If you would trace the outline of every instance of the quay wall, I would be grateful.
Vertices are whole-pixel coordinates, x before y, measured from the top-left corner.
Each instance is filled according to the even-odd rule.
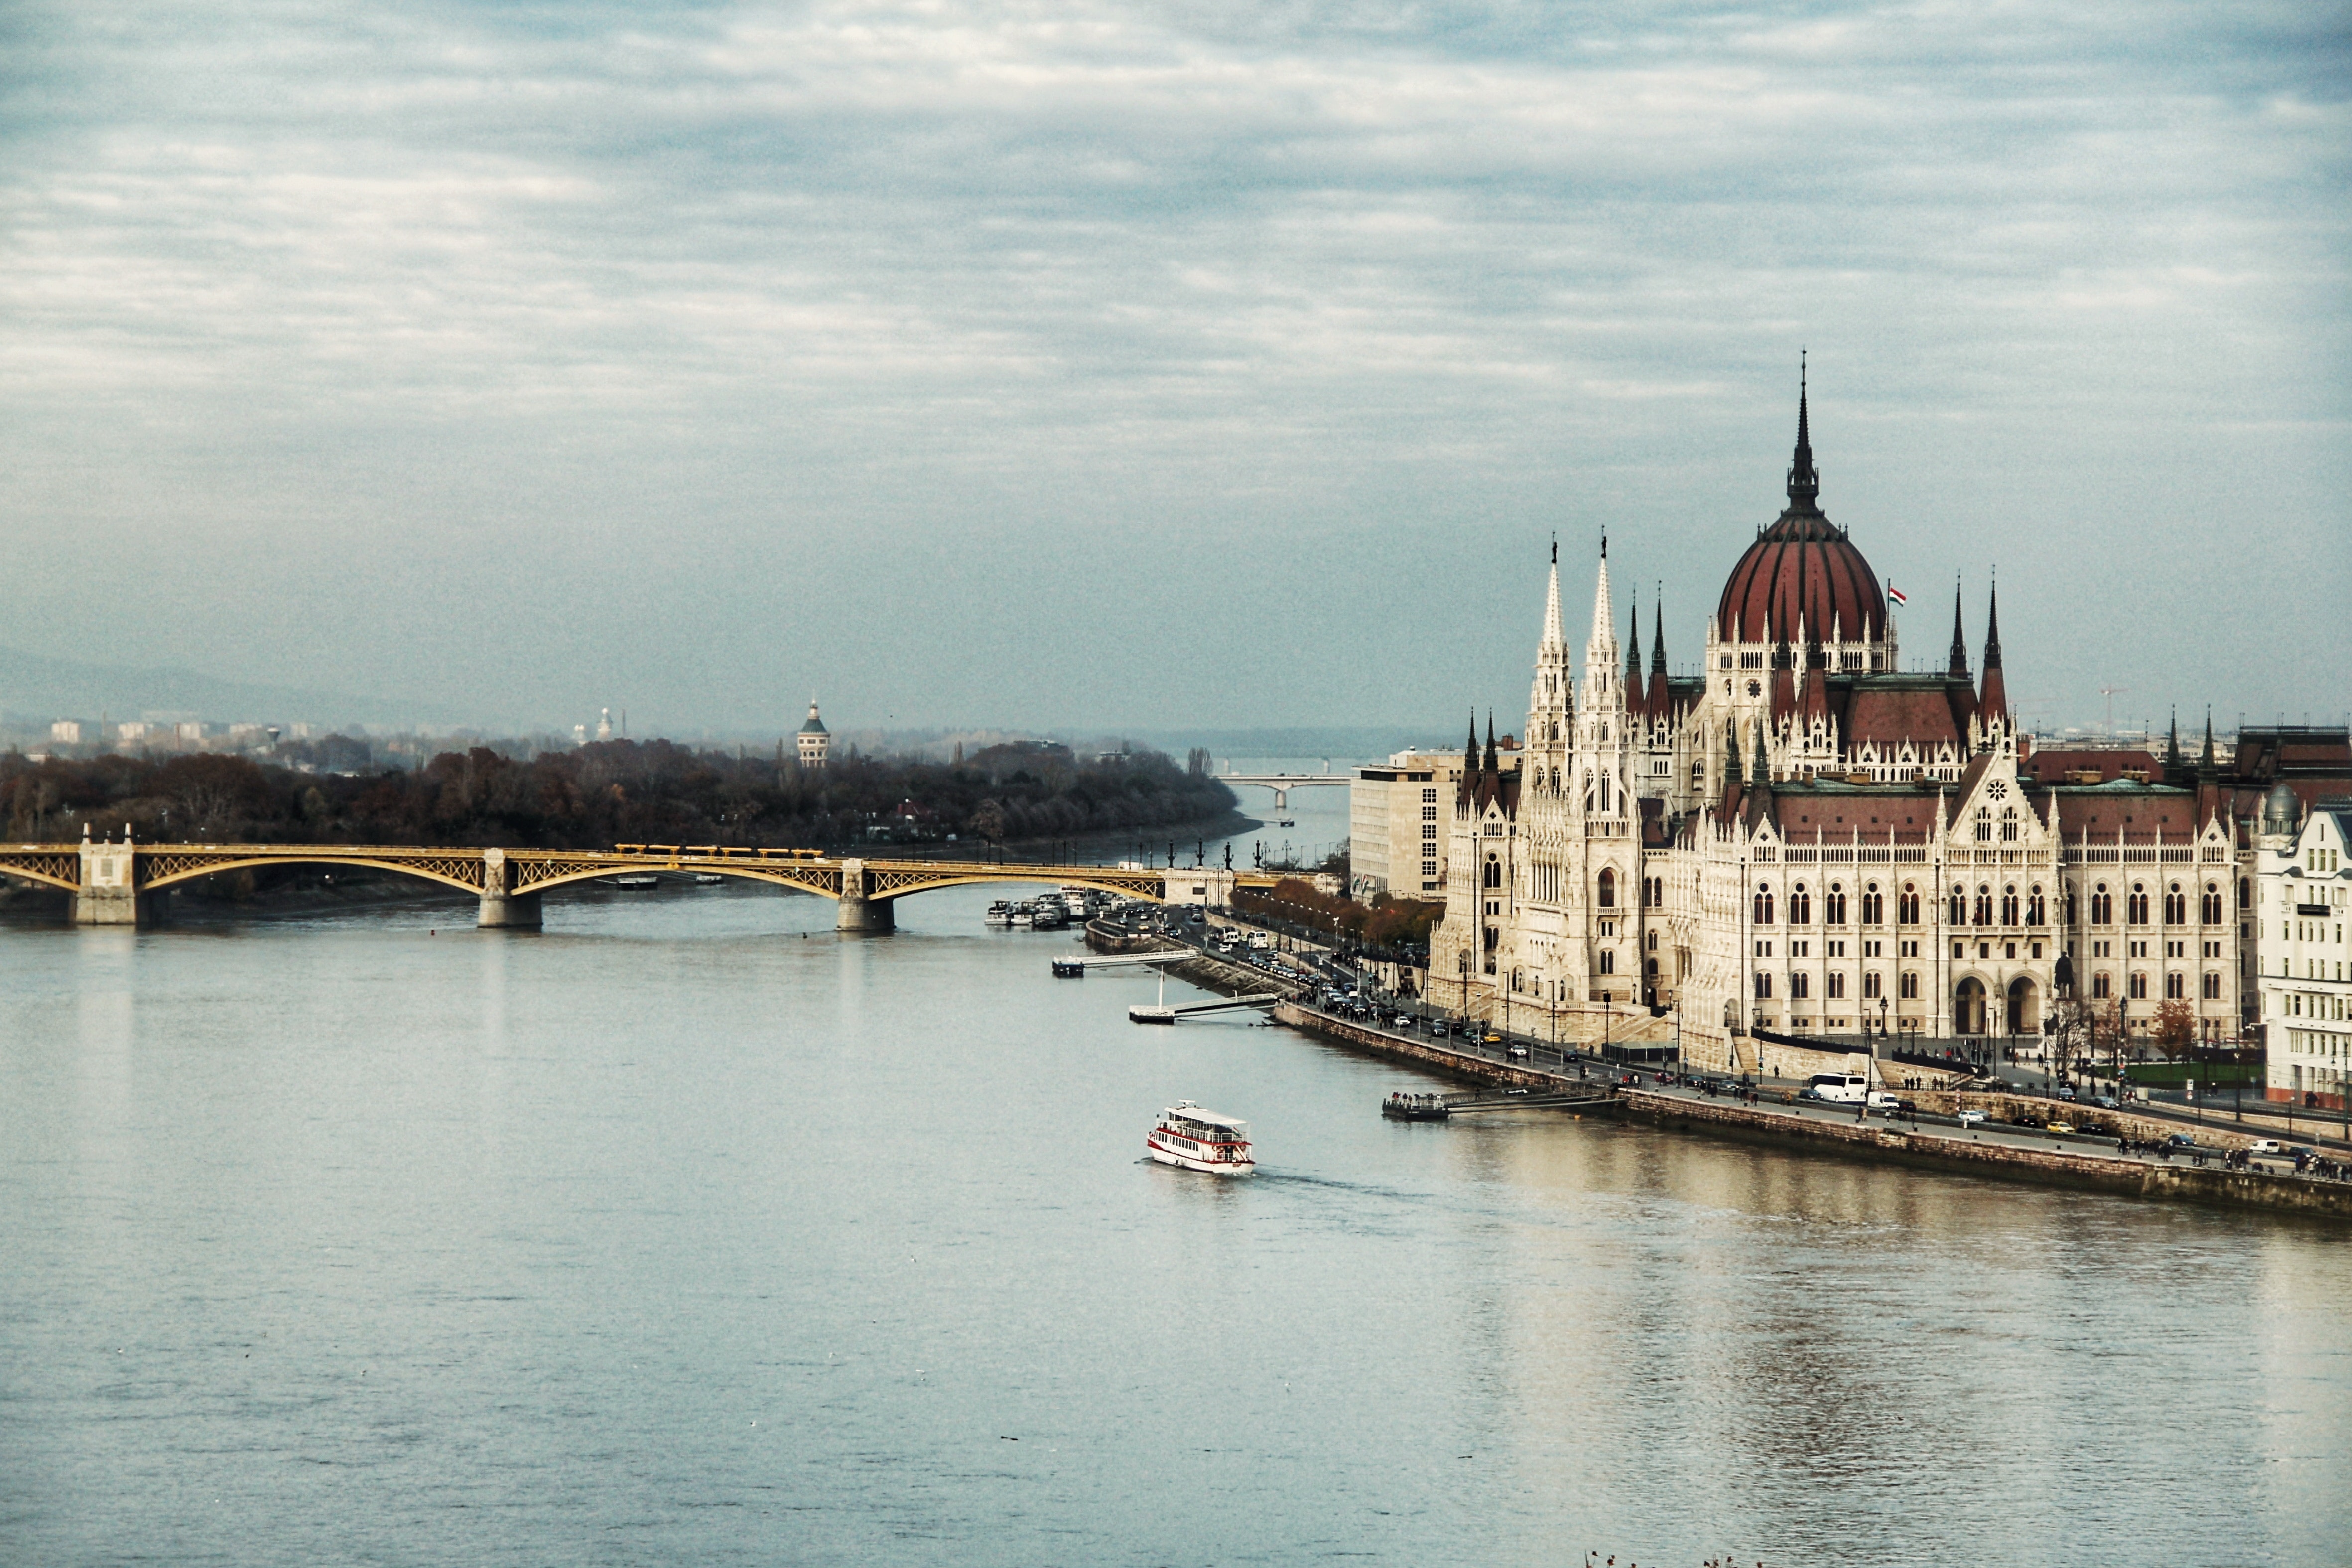
[[[1278,1022],[1322,1038],[1396,1060],[1406,1061],[1465,1080],[1549,1091],[1579,1085],[1580,1080],[1549,1072],[1510,1066],[1379,1029],[1316,1014],[1291,1002],[1276,1005],[1273,1014]]]
[[[2314,1182],[2249,1171],[2118,1160],[2086,1152],[2019,1148],[1892,1126],[1883,1121],[1825,1121],[1749,1108],[1734,1102],[1691,1101],[1646,1090],[1620,1089],[1626,1113],[1675,1131],[1701,1132],[1782,1148],[1800,1147],[1867,1161],[1971,1173],[1992,1178],[2083,1188],[2160,1199],[2306,1214],[2336,1219],[2352,1219],[2352,1184]]]

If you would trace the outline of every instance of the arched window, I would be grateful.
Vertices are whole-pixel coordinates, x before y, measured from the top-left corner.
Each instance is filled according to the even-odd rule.
[[[2045,921],[2045,910],[2043,891],[2039,885],[2034,885],[2030,890],[2026,912],[2026,925],[2032,927],[2042,926]]]
[[[1906,883],[1898,898],[1898,922],[1905,925],[1918,925],[1921,921],[1920,897],[1914,884]]]
[[[2205,887],[2200,902],[2200,919],[2202,923],[2210,925],[2218,924],[2221,921],[2221,900],[2217,884],[2209,882]]]
[[[2013,805],[2004,807],[2001,816],[2000,837],[2003,843],[2017,842],[2019,831],[2017,810]]]
[[[1612,869],[1605,868],[1600,872],[1597,887],[1597,904],[1604,909],[1614,909],[1616,900],[1616,880]]]
[[[2000,924],[2006,927],[2014,927],[2020,923],[2021,906],[2017,888],[2012,883],[2004,887],[2000,901]]]
[[[2094,925],[2105,926],[2114,924],[2113,900],[2106,884],[2101,882],[2095,886],[2093,896],[2091,921]]]
[[[2071,927],[2077,923],[2079,909],[2077,889],[2070,884],[2064,890],[2064,922]]]
[[[1975,905],[1975,924],[1981,927],[1992,925],[1993,910],[1992,894],[1990,886],[1980,884],[1977,891]]]
[[[1753,901],[1753,922],[1759,927],[1774,924],[1774,897],[1768,885],[1759,884]]]
[[[1791,973],[1789,989],[1791,999],[1804,999],[1810,995],[1810,976],[1801,970]]]
[[[1862,900],[1862,921],[1864,925],[1879,925],[1884,923],[1884,899],[1877,883],[1872,882],[1865,887]]]
[[[1754,990],[1757,1000],[1768,1000],[1772,996],[1771,974],[1759,972],[1754,975]]]
[[[1949,924],[1957,927],[1967,924],[1967,900],[1965,889],[1955,886],[1951,891],[1949,898]]]
[[[2148,924],[2149,904],[2145,884],[2136,882],[2132,886],[2128,900],[2128,924],[2141,926]]]
[[[2241,878],[2238,882],[2238,907],[2242,910],[2251,908],[2252,903],[2251,879]]]
[[[2093,979],[2092,993],[2094,999],[2105,1000],[2112,996],[2112,984],[2110,975],[2105,972],[2095,973]]]
[[[1847,897],[1841,884],[1833,882],[1824,898],[1824,924],[1842,927],[1847,923]]]
[[[2173,882],[2168,887],[2163,901],[2164,923],[2168,926],[2185,925],[2187,921],[2186,911],[2186,898],[2180,883]]]
[[[1810,922],[1811,910],[1811,900],[1805,884],[1800,882],[1792,889],[1789,905],[1791,925],[1802,925]]]
[[[1498,859],[1490,855],[1486,860],[1484,874],[1484,887],[1487,889],[1499,889],[1501,885],[1501,869]]]
[[[1990,842],[1992,836],[1991,814],[1989,807],[1980,806],[1976,816],[1974,836],[1978,842]]]

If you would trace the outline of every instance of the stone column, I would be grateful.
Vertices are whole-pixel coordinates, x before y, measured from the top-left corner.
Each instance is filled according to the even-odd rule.
[[[535,893],[513,893],[509,890],[512,872],[501,848],[494,847],[484,850],[484,890],[480,898],[478,929],[538,930],[541,928],[541,895]]]
[[[154,925],[161,913],[159,897],[139,889],[134,848],[126,825],[124,839],[119,844],[110,839],[92,842],[86,824],[80,847],[80,884],[72,900],[71,921],[76,925],[128,925],[135,928]]]
[[[888,933],[896,928],[893,905],[888,900],[868,897],[864,861],[854,858],[843,862],[841,896],[838,900],[836,927],[839,931],[866,934]]]

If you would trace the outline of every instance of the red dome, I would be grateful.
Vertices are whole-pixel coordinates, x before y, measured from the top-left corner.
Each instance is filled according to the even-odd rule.
[[[1801,616],[1803,637],[1826,644],[1835,633],[1848,642],[1881,640],[1886,618],[1885,604],[1874,572],[1845,533],[1815,511],[1793,506],[1746,551],[1727,581],[1717,612],[1718,637],[1723,642],[1797,642]]]

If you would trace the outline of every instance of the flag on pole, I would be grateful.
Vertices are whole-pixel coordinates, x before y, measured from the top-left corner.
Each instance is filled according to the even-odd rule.
[[[1895,588],[1890,579],[1887,584],[1887,595],[1896,605],[1903,605],[1907,604],[1907,596]]]

